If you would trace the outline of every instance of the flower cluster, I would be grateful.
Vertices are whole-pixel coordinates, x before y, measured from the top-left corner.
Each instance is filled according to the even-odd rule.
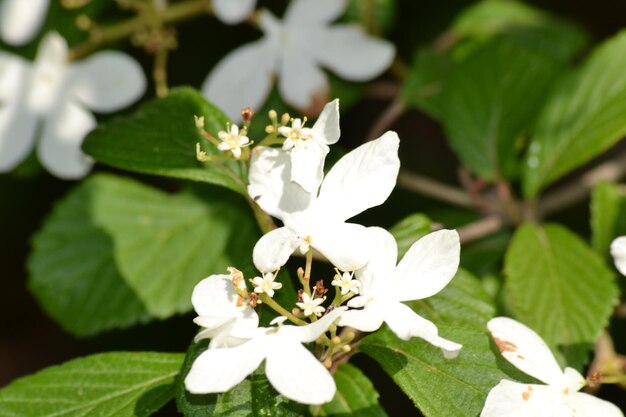
[[[338,359],[349,355],[360,331],[373,332],[385,323],[401,339],[418,337],[442,349],[446,358],[455,358],[462,346],[439,336],[436,325],[417,314],[402,302],[430,297],[443,289],[455,275],[459,264],[460,247],[458,234],[450,229],[434,232],[417,241],[397,265],[397,245],[393,236],[384,229],[348,222],[350,218],[385,201],[394,187],[400,164],[398,157],[399,138],[395,132],[387,132],[379,138],[362,145],[344,156],[324,175],[324,161],[331,145],[339,140],[339,103],[335,100],[327,104],[315,123],[307,128],[305,120],[269,112],[271,123],[266,129],[267,135],[249,154],[249,196],[268,214],[282,221],[283,225],[267,233],[255,244],[252,261],[261,274],[248,280],[236,268],[230,268],[230,275],[213,275],[200,282],[193,293],[192,302],[198,315],[195,322],[203,328],[195,339],[211,338],[209,348],[198,356],[185,379],[186,388],[193,393],[215,393],[227,391],[237,385],[265,361],[265,372],[270,382],[283,396],[302,403],[317,404],[331,401],[337,388],[330,372]],[[294,253],[303,256],[306,265],[297,271],[301,287],[289,304],[281,305],[273,296],[282,289],[279,272]],[[222,141],[209,137],[224,157],[242,159],[241,147],[249,141],[229,140],[234,146],[219,146],[228,135],[238,135],[238,127],[233,125],[217,135]],[[321,255],[335,267],[335,275],[326,279],[334,288],[334,297],[328,297],[323,276],[313,279],[312,262],[314,253]],[[260,303],[277,311],[277,316],[268,327],[259,327],[259,318],[254,309]],[[316,343],[315,355],[302,344]]]

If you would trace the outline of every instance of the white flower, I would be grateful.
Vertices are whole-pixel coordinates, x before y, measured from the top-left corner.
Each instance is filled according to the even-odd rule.
[[[297,302],[296,304],[299,308],[303,310],[304,316],[308,317],[309,316],[314,315],[318,317],[326,310],[321,304],[325,301],[325,298],[317,298],[309,296],[308,294],[303,292],[302,295],[302,302]]]
[[[259,294],[266,293],[269,297],[273,297],[275,290],[282,288],[282,284],[274,281],[275,277],[274,273],[266,273],[261,277],[256,277],[250,280],[254,287],[254,292]]]
[[[260,40],[243,46],[231,52],[215,67],[203,84],[202,91],[205,96],[222,108],[231,119],[238,120],[241,108],[248,106],[260,108],[272,88],[274,75],[278,75],[278,89],[286,102],[299,109],[310,110],[328,96],[328,84],[326,76],[319,66],[325,66],[343,78],[358,81],[368,80],[378,75],[389,66],[395,53],[393,45],[388,42],[366,35],[358,25],[350,24],[329,25],[343,13],[347,4],[347,0],[295,0],[290,2],[282,22],[265,9],[258,13],[258,22],[264,35]]]
[[[334,310],[314,323],[304,326],[283,325],[270,328],[260,328],[256,337],[234,348],[210,349],[200,354],[193,364],[184,381],[186,389],[193,394],[217,393],[226,392],[238,384],[259,367],[262,361],[266,359],[265,372],[269,381],[279,393],[292,400],[307,404],[320,404],[330,401],[334,396],[336,388],[333,378],[328,371],[302,343],[312,342],[324,333],[343,311],[342,307]]]
[[[503,356],[516,367],[525,373],[543,382],[548,385],[526,384],[503,380],[489,391],[481,417],[531,416],[536,417],[623,417],[622,413],[615,405],[590,395],[578,392],[585,384],[585,379],[575,369],[567,368],[562,371],[547,345],[535,332],[517,321],[502,316],[489,321],[488,328]]]
[[[49,0],[3,0],[0,6],[0,37],[7,43],[11,45],[18,46],[22,45],[32,40],[41,28],[49,6]]]
[[[442,349],[445,358],[454,358],[462,347],[460,344],[441,338],[435,325],[417,314],[402,302],[427,298],[441,291],[455,275],[459,265],[460,247],[458,234],[451,230],[442,230],[428,234],[413,244],[397,266],[397,245],[393,236],[385,230],[377,227],[368,229],[376,244],[371,261],[362,269],[355,272],[362,285],[361,295],[349,301],[348,306],[356,308],[364,307],[362,310],[349,310],[340,319],[340,326],[348,326],[367,332],[375,331],[385,322],[398,337],[404,340],[414,337],[419,337]]]
[[[621,274],[626,276],[626,236],[616,238],[611,245],[611,253],[614,258],[615,264],[617,268]]]
[[[197,284],[192,295],[192,303],[198,316],[194,319],[195,323],[204,328],[196,337],[196,341],[211,337],[210,348],[218,348],[226,346],[235,346],[254,336],[257,330],[259,321],[257,313],[247,305],[243,303],[233,284],[232,275],[211,275]]]
[[[345,295],[351,292],[355,294],[359,294],[361,283],[358,279],[354,278],[353,274],[346,272],[342,274],[337,273],[331,283],[331,285],[339,287],[342,295]]]
[[[227,24],[231,25],[239,23],[251,14],[256,4],[256,0],[213,0],[212,5],[214,13],[218,19]]]
[[[340,138],[339,115],[339,103],[337,99],[326,104],[314,125],[307,129],[301,119],[293,119],[291,127],[285,126],[279,128],[279,133],[287,138],[283,145],[283,150],[290,152],[291,164],[291,180],[297,183],[309,192],[315,192],[322,181],[325,156],[329,153],[329,145],[336,143]]]
[[[317,250],[340,270],[351,271],[362,267],[370,258],[372,246],[366,227],[344,221],[367,209],[381,204],[386,200],[395,185],[400,163],[397,155],[399,140],[396,132],[388,132],[380,138],[362,145],[344,156],[335,164],[323,181],[318,195],[317,190],[311,193],[307,192],[300,186],[290,180],[291,164],[289,155],[280,149],[258,147],[254,149],[250,168],[248,193],[265,212],[283,221],[284,226],[267,233],[256,244],[253,254],[254,265],[262,272],[274,271],[285,264],[291,254],[299,247],[302,252],[311,247]]]
[[[100,52],[81,62],[69,64],[67,44],[58,34],[52,33],[46,36],[40,46],[36,60],[32,66],[20,57],[0,52],[0,172],[10,171],[28,155],[34,145],[39,121],[43,124],[39,140],[38,153],[39,159],[45,168],[57,177],[69,179],[80,178],[88,172],[92,163],[80,150],[81,141],[96,125],[96,119],[86,108],[99,112],[108,113],[124,107],[139,98],[145,89],[146,81],[140,66],[130,56],[117,52]]]
[[[241,157],[241,148],[250,145],[250,140],[245,134],[245,130],[240,132],[238,127],[236,124],[232,124],[227,127],[227,131],[222,131],[218,132],[218,137],[222,142],[218,144],[217,148],[221,151],[230,151],[236,160]]]

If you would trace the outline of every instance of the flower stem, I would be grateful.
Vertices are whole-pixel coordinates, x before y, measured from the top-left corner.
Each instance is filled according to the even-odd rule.
[[[88,40],[74,47],[70,52],[70,60],[76,60],[86,56],[92,53],[106,43],[114,42],[128,37],[145,26],[150,23],[145,15],[140,14],[121,23],[104,28],[98,27],[92,29]],[[157,12],[158,21],[163,25],[170,24],[189,19],[202,14],[208,14],[211,9],[211,0],[189,0],[172,4],[165,9]]]
[[[313,249],[310,247],[306,254],[306,261],[304,274],[303,279],[303,289],[306,294],[310,296],[311,295],[310,284],[310,280],[312,265],[313,253]]]
[[[307,325],[307,322],[298,318],[290,312],[281,306],[274,300],[266,294],[262,293],[259,297],[263,303],[267,305],[278,313],[288,318],[292,322],[299,325]]]

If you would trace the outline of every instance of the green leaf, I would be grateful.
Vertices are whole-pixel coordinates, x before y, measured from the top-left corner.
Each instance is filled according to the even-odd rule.
[[[90,335],[109,328],[125,326],[147,319],[147,313],[153,317],[164,318],[191,310],[190,298],[194,285],[208,275],[224,273],[229,265],[244,267],[250,262],[252,247],[259,233],[251,215],[232,194],[219,195],[214,189],[211,202],[188,192],[172,195],[128,179],[107,175],[96,175],[83,182],[60,203],[34,240],[34,252],[29,262],[30,287],[47,312],[69,330],[80,335]]]
[[[414,308],[421,316],[434,321],[443,337],[464,344],[457,359],[449,360],[444,358],[441,350],[418,338],[403,342],[387,329],[376,332],[362,340],[359,348],[378,362],[427,417],[478,416],[489,390],[504,378],[516,381],[520,375],[500,357],[486,331],[486,323],[494,314],[493,302],[484,292],[479,281],[466,272],[460,271],[447,287],[439,294],[426,300],[412,303]]]
[[[262,367],[230,391],[223,394],[212,394],[200,395],[188,393],[184,385],[184,379],[196,358],[207,349],[208,341],[204,340],[198,343],[193,343],[188,350],[180,375],[176,382],[176,403],[179,411],[186,417],[260,417],[264,416],[281,417],[298,417],[306,415],[306,406],[286,399],[275,391],[269,383],[263,371]]]
[[[100,162],[119,168],[137,172],[206,182],[224,187],[246,195],[243,162],[230,160],[202,163],[196,160],[196,144],[200,143],[202,149],[209,155],[221,155],[216,147],[201,135],[195,124],[194,116],[203,116],[205,120],[205,129],[215,137],[220,129],[224,131],[229,120],[221,111],[207,101],[196,91],[190,88],[180,88],[171,91],[167,98],[157,99],[143,106],[134,114],[104,123],[87,136],[83,144],[83,150]]]
[[[358,22],[370,33],[378,33],[392,29],[396,20],[396,0],[350,0],[345,15],[345,20],[349,22]]]
[[[567,173],[592,159],[619,141],[626,133],[626,78],[623,71],[626,66],[626,31],[623,31],[597,48],[585,62],[581,68],[558,83],[544,108],[535,128],[535,133],[526,158],[524,177],[524,192],[527,197],[534,197],[544,188]]]
[[[410,215],[394,225],[390,230],[391,233],[397,241],[398,249],[398,257],[402,258],[404,255],[413,244],[422,237],[430,232],[432,222],[426,215],[419,213]]]
[[[447,78],[453,65],[451,58],[445,53],[427,48],[421,48],[415,56],[407,79],[403,85],[401,93],[402,99],[406,104],[417,108],[425,112],[431,116],[439,120],[444,115],[445,102],[443,93],[446,86]]]
[[[59,366],[54,366],[43,370],[33,375],[21,378],[0,391],[0,416],[13,417],[77,417],[98,416],[139,417],[148,416],[159,409],[174,396],[174,381],[183,361],[183,355],[151,352],[139,352],[135,353],[112,353],[98,354],[70,361]]]
[[[505,259],[505,290],[515,317],[537,331],[553,349],[560,345],[566,348],[586,344],[593,343],[607,324],[617,299],[618,293],[613,274],[604,263],[601,257],[594,252],[576,235],[560,225],[550,224],[543,227],[532,224],[525,224],[516,231]]]
[[[467,8],[457,18],[450,29],[448,37],[455,41],[473,38],[472,46],[464,45],[465,53],[496,36],[504,36],[513,41],[528,48],[545,53],[564,62],[568,61],[587,44],[587,35],[580,27],[557,18],[545,12],[515,0],[483,0]]]
[[[318,406],[319,410],[315,415],[330,417],[387,417],[388,415],[378,402],[379,395],[371,382],[360,369],[348,363],[344,363],[335,372],[334,377],[337,387],[337,392],[332,401],[321,406]]]
[[[622,209],[623,198],[618,186],[610,182],[601,182],[594,187],[591,197],[591,223],[592,237],[591,241],[593,249],[603,257],[608,258],[610,251],[610,245],[613,239],[618,236],[617,229],[618,223],[618,219],[626,213]]]
[[[550,56],[541,52],[534,51],[504,39],[500,39],[486,44],[463,62],[453,68],[446,89],[446,107],[442,120],[451,145],[464,164],[486,180],[494,180],[500,177],[515,178],[520,172],[519,154],[524,144],[523,138],[528,134],[562,65]]]

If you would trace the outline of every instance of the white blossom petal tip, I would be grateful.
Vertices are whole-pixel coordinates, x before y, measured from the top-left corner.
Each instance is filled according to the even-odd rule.
[[[48,10],[49,0],[3,0],[0,6],[0,35],[4,41],[11,45],[20,46],[30,42],[40,30]]]
[[[546,383],[547,385],[526,384],[503,380],[490,390],[480,417],[524,416],[553,417],[598,416],[623,417],[623,413],[613,404],[587,394],[578,392],[585,384],[585,379],[579,372],[567,367],[563,373],[550,350],[545,343],[533,330],[514,320],[503,317],[498,317],[488,321],[488,328],[503,356],[520,370]]]
[[[212,4],[213,10],[217,18],[224,23],[231,25],[237,24],[243,21],[252,13],[256,4],[256,0],[213,0]]]
[[[611,253],[614,259],[617,268],[621,274],[626,276],[626,236],[622,236],[617,238],[612,242],[611,247]]]

